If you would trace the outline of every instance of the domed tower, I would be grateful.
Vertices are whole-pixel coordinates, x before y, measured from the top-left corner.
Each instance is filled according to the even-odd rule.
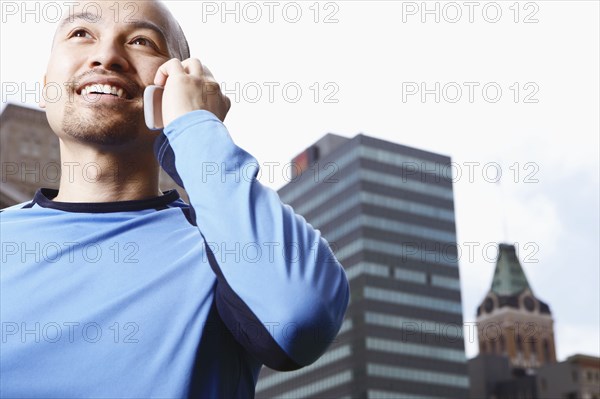
[[[553,320],[549,306],[534,295],[516,254],[515,246],[506,244],[500,244],[496,266],[491,288],[480,305],[477,309],[477,319],[480,354],[503,354],[507,355],[513,368],[530,369],[536,368],[542,365],[556,362]]]

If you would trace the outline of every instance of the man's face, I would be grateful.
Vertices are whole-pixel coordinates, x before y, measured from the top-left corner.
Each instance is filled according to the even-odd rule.
[[[171,18],[160,5],[152,1],[126,2],[99,1],[95,2],[82,2],[61,24],[57,30],[46,74],[46,83],[61,87],[62,93],[58,100],[46,101],[47,117],[52,128],[64,141],[73,139],[94,144],[111,146],[139,142],[148,142],[153,137],[145,127],[142,98],[145,87],[152,84],[158,67],[172,57],[173,23]]]

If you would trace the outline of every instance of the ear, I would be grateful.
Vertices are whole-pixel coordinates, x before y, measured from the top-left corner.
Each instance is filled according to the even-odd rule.
[[[43,82],[42,91],[40,94],[40,99],[38,104],[40,108],[45,109],[46,107],[46,102],[44,96],[44,91],[47,81],[46,75],[44,73]]]

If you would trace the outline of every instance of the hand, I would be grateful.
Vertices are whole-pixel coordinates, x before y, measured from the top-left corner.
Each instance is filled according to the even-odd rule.
[[[192,58],[183,61],[173,58],[159,67],[153,84],[164,87],[162,102],[162,113],[164,127],[180,116],[195,110],[206,110],[211,112],[223,122],[231,106],[229,98],[222,94],[219,86],[209,69],[201,64],[200,60]]]

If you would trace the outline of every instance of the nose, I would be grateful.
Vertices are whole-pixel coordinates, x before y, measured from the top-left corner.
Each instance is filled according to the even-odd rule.
[[[101,66],[108,70],[119,72],[127,72],[130,67],[129,61],[128,61],[123,48],[119,46],[116,42],[107,41],[97,47],[97,49],[90,58],[90,67],[95,68]]]

